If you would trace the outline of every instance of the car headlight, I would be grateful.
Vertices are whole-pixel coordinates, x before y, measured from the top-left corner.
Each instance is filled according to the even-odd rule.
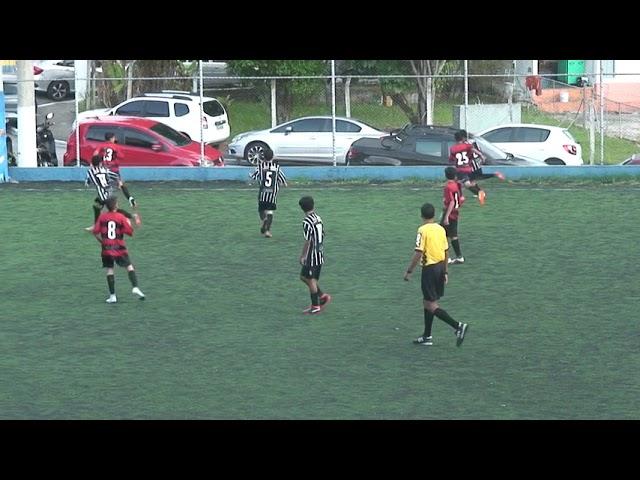
[[[235,143],[249,136],[249,134],[245,133],[244,134],[240,134],[235,136],[231,141],[231,143]]]

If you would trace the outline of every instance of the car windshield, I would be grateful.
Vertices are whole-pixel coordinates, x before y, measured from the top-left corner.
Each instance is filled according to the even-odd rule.
[[[157,123],[153,126],[150,129],[168,140],[175,145],[180,146],[188,145],[192,141],[182,134],[167,125],[161,123]]]
[[[491,159],[495,160],[507,158],[507,153],[483,138],[478,136],[474,136],[470,139],[476,143],[482,153]]]

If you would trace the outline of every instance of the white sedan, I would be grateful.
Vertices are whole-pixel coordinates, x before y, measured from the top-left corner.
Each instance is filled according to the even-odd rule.
[[[258,160],[263,158],[265,148],[269,147],[274,153],[274,158],[281,162],[306,164],[310,163],[327,164],[333,164],[333,151],[332,116],[315,116],[296,119],[265,130],[245,132],[235,136],[228,145],[228,156],[243,159],[252,165],[257,164]],[[378,138],[389,134],[351,118],[336,117],[335,150],[337,164],[345,164],[348,150],[354,141],[364,137]]]
[[[501,149],[516,156],[525,156],[539,160],[551,165],[571,165],[576,166],[583,165],[582,152],[581,146],[566,128],[536,124],[508,124],[494,127],[475,133]]]
[[[58,101],[66,99],[75,91],[75,72],[73,60],[39,60],[34,62],[34,72],[35,90],[45,92],[51,100]]]

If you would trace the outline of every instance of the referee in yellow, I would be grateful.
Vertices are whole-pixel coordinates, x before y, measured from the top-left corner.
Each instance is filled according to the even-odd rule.
[[[424,318],[425,329],[422,336],[413,341],[417,344],[427,346],[433,345],[432,336],[432,323],[435,316],[447,323],[455,330],[457,347],[461,345],[469,328],[468,324],[456,321],[444,310],[437,303],[438,299],[444,295],[444,287],[448,280],[448,244],[445,229],[434,221],[435,215],[435,207],[429,203],[425,203],[421,208],[422,225],[418,229],[414,254],[404,275],[404,280],[408,282],[416,265],[420,262],[422,269],[421,284],[423,296]]]

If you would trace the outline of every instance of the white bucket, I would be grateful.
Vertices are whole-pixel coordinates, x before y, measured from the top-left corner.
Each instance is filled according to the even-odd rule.
[[[569,92],[567,91],[561,91],[559,95],[560,102],[563,103],[568,103],[569,101]]]

